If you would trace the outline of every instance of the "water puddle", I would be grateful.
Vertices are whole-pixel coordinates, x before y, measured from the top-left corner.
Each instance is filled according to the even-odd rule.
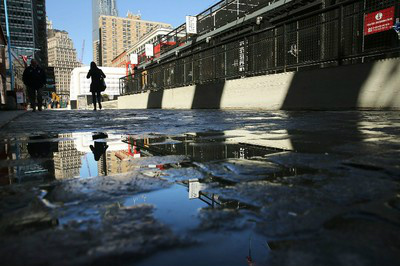
[[[210,264],[241,265],[252,263],[255,258],[259,262],[264,261],[269,251],[267,239],[255,231],[261,207],[248,201],[242,201],[237,197],[231,197],[223,191],[243,182],[265,181],[284,183],[284,178],[314,172],[310,169],[286,168],[268,161],[268,156],[286,151],[281,149],[241,142],[243,136],[218,132],[191,133],[172,136],[153,134],[143,136],[110,134],[102,132],[91,133],[71,133],[48,136],[34,136],[16,139],[6,139],[0,142],[2,154],[0,162],[0,185],[39,183],[43,192],[40,197],[41,203],[45,202],[45,208],[57,209],[57,226],[64,230],[100,230],[109,219],[121,219],[119,231],[129,227],[130,212],[143,212],[146,225],[150,205],[152,217],[157,221],[169,228],[173,234],[190,243],[184,249],[178,248],[168,252],[162,251],[144,262],[148,265],[156,264],[175,265],[178,261],[188,265],[204,265],[205,260]],[[215,260],[204,259],[201,254],[210,254]]]

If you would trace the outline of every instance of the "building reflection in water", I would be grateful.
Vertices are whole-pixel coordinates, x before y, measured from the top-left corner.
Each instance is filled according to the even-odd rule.
[[[125,172],[128,168],[125,164],[127,163],[122,156],[123,154],[138,157],[138,152],[131,153],[129,146],[121,141],[122,137],[119,135],[111,135],[110,145],[106,139],[107,135],[103,133],[65,133],[65,134],[24,137],[16,139],[5,139],[0,141],[0,185],[7,185],[17,182],[25,182],[30,180],[57,179],[57,180],[78,177],[84,177],[97,176],[99,173],[103,175]]]
[[[224,132],[205,132],[201,133],[187,134],[179,136],[158,136],[154,135],[146,138],[135,140],[133,147],[137,147],[141,150],[143,155],[151,156],[156,155],[184,155],[190,157],[192,161],[200,162],[204,162],[232,158],[245,159],[258,156],[263,156],[281,151],[281,149],[271,148],[257,145],[234,142],[235,136],[229,136],[224,134]],[[127,143],[132,145],[133,137],[131,136],[124,141]]]
[[[79,176],[82,160],[83,152],[77,150],[76,146],[75,141],[71,132],[66,134],[59,134],[57,138],[62,139],[58,143],[58,151],[54,153],[55,177],[57,179],[64,179]]]
[[[78,177],[88,177],[100,175],[113,175],[131,171],[140,166],[134,162],[142,157],[174,155],[182,155],[187,157],[189,161],[204,162],[223,160],[231,158],[242,159],[261,157],[283,151],[280,149],[267,147],[259,145],[236,142],[240,137],[230,136],[222,132],[214,132],[192,133],[175,136],[153,135],[143,138],[102,133],[69,133],[46,136],[36,136],[0,141],[0,160],[5,161],[0,171],[1,177],[1,184],[5,185],[15,180],[21,181],[29,176],[50,176],[56,179],[62,179]],[[175,166],[166,164],[155,165],[160,169],[167,169]],[[30,163],[22,162],[25,160]]]
[[[114,174],[124,173],[132,170],[131,162],[129,161],[129,157],[140,157],[140,154],[136,152],[133,154],[130,149],[130,145],[122,142],[123,136],[114,134],[109,134],[101,132],[96,132],[92,134],[82,133],[74,133],[73,136],[77,150],[84,155],[81,157],[82,161],[80,167],[80,177],[87,177],[100,175],[101,176],[116,175]]]

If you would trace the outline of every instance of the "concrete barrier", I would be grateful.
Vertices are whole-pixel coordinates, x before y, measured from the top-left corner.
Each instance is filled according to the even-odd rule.
[[[118,101],[116,100],[111,100],[113,101],[108,101],[102,102],[102,105],[103,109],[117,109],[118,107]]]
[[[387,109],[396,110],[400,109],[400,59],[396,58],[360,64],[304,71],[252,77],[207,84],[195,85],[119,97],[118,102],[118,109],[140,109],[153,108],[176,109],[200,109],[204,108],[237,109],[298,110],[312,109],[316,110],[349,109]]]

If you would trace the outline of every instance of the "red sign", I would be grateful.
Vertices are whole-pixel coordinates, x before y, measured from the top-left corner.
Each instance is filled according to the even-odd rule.
[[[364,35],[367,35],[389,30],[392,28],[394,22],[394,18],[395,6],[388,8],[371,13],[367,14],[365,14],[364,23]]]

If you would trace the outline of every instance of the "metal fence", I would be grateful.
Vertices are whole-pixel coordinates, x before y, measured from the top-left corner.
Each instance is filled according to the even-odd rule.
[[[276,22],[272,27],[268,24],[254,25],[252,31],[224,41],[221,37],[214,43],[199,43],[163,61],[149,66],[144,69],[135,71],[134,75],[125,77],[121,79],[120,87],[122,95],[137,93],[149,90],[158,90],[230,79],[314,68],[319,68],[349,64],[353,64],[383,58],[400,56],[400,40],[394,30],[388,30],[364,36],[364,19],[365,15],[378,10],[394,7],[395,11],[395,17],[399,17],[400,9],[400,3],[396,0],[345,0],[343,1],[328,1],[332,3],[321,8],[315,9],[291,19]]]
[[[263,7],[282,0],[222,0],[207,9],[196,16],[197,20],[197,27],[198,35],[202,35],[212,31],[221,27],[246,15],[247,14]],[[183,44],[191,40],[197,36],[195,35],[190,35],[186,34],[186,24],[182,24],[166,35],[161,37],[154,45],[160,44],[161,48],[161,53],[170,50]]]

